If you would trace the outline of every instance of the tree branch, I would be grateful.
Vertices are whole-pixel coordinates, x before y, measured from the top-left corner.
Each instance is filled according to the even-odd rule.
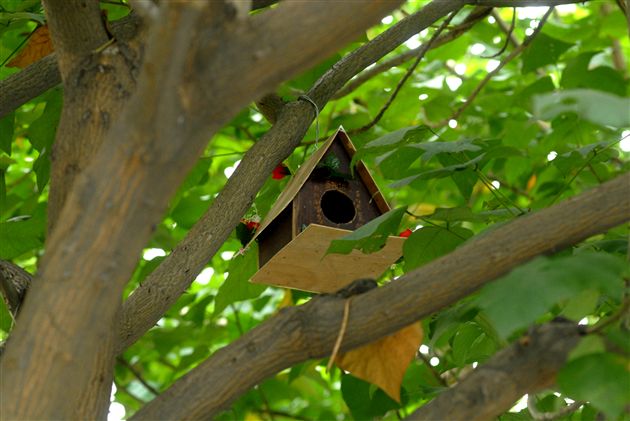
[[[525,48],[529,45],[541,30],[554,8],[549,8],[532,34],[526,37],[524,41],[508,55],[500,61],[499,65],[494,69],[486,74],[484,78],[475,88],[468,97],[463,104],[454,111],[451,116],[437,123],[429,124],[431,126],[435,128],[445,126],[451,120],[457,120],[461,115],[472,103],[483,89],[496,74],[498,74],[501,69],[516,57],[523,52]]]
[[[563,367],[569,353],[577,344],[583,333],[581,327],[572,323],[560,322],[535,327],[526,335],[507,348],[499,352],[453,387],[421,407],[406,419],[411,420],[435,420],[439,419],[481,421],[495,418],[513,406],[515,401],[525,394],[535,392],[553,385],[558,371]]]
[[[30,100],[40,95],[49,89],[57,85],[62,81],[57,64],[57,54],[53,53],[28,66],[19,72],[15,73],[0,81],[0,116],[1,118],[25,103]],[[115,21],[111,22],[111,30],[115,38],[122,41],[129,42],[137,36],[140,32],[141,22],[137,15],[131,14],[125,17]]]
[[[396,281],[353,298],[353,308],[341,350],[346,351],[391,333],[451,304],[475,291],[485,284],[540,254],[552,253],[630,220],[630,172],[615,179],[552,207],[521,217],[400,278]],[[342,319],[344,300],[325,296],[298,307],[284,308],[276,315],[221,350],[176,382],[167,390],[138,412],[132,419],[183,418],[211,418],[247,390],[267,377],[306,359],[325,357],[330,353]]]
[[[204,215],[189,232],[185,238],[147,278],[134,292],[124,304],[120,324],[120,341],[116,348],[117,354],[132,344],[156,323],[186,289],[221,246],[253,201],[254,197],[277,164],[287,157],[300,143],[314,117],[313,106],[303,101],[297,101],[284,106],[276,124],[246,153],[234,174],[230,177],[222,191]],[[340,60],[321,78],[307,94],[321,109],[336,91],[355,74],[380,58],[408,39],[412,35],[427,27],[462,4],[462,0],[435,0],[417,13],[403,20],[385,32]]]
[[[409,50],[382,63],[376,65],[365,70],[360,73],[334,94],[333,99],[339,99],[351,93],[364,83],[378,75],[394,67],[402,64],[418,56],[420,50],[424,45],[417,48]],[[492,9],[485,7],[477,7],[470,12],[463,22],[453,28],[447,33],[438,37],[429,49],[437,48],[455,39],[470,29],[479,21],[488,15]]]
[[[88,55],[97,47],[104,44],[109,38],[105,27],[105,23],[97,1],[71,0],[44,0],[42,1],[56,54],[62,80],[66,78],[80,59]]]
[[[122,291],[155,224],[162,216],[168,200],[191,168],[211,135],[243,107],[284,80],[312,65],[353,39],[398,3],[384,1],[332,2],[325,9],[317,2],[288,3],[254,16],[237,17],[227,2],[162,2],[164,21],[152,27],[145,60],[136,92],[109,132],[98,153],[73,184],[55,228],[48,239],[41,269],[30,290],[1,362],[0,393],[3,397],[3,419],[92,418],[105,413],[108,400],[92,394],[95,386],[103,390],[111,384],[114,325]]]
[[[13,263],[5,260],[0,260],[0,291],[11,315],[15,318],[32,280],[32,275]]]

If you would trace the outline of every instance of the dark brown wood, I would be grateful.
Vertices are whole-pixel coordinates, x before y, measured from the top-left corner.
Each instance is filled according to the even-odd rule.
[[[320,164],[335,159],[339,165],[334,176],[331,176],[329,169],[315,166],[304,183],[285,210],[268,226],[263,226],[259,238],[259,267],[261,267],[310,224],[316,224],[348,230],[354,230],[382,214],[382,209],[388,210],[389,208],[365,167],[361,163],[361,173],[351,170],[352,157],[356,151],[350,140],[343,130],[338,130],[331,144],[322,146],[327,149],[320,160]]]
[[[281,249],[293,239],[292,222],[293,208],[289,206],[274,220],[267,230],[266,230],[258,237],[259,247],[259,267],[261,267],[275,255]]]

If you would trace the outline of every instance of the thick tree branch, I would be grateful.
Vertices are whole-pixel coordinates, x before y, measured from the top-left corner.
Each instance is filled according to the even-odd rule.
[[[398,279],[385,286],[354,297],[352,309],[342,347],[343,351],[359,346],[396,331],[415,321],[456,302],[491,281],[540,254],[556,252],[589,237],[630,220],[630,172],[555,206],[519,218]],[[326,357],[331,351],[342,319],[344,300],[331,297],[320,297],[302,306],[282,309],[278,314],[219,351],[199,366],[176,382],[167,390],[135,415],[133,419],[182,418],[210,418],[226,407],[241,394],[265,378],[306,359]]]
[[[304,101],[298,101],[285,105],[276,124],[246,153],[237,169],[206,213],[162,263],[124,303],[121,320],[120,342],[115,351],[120,352],[133,343],[157,322],[166,310],[172,306],[227,238],[242,216],[251,205],[253,199],[275,166],[289,155],[299,144],[314,118],[313,107]],[[321,109],[336,91],[354,75],[392,50],[416,33],[462,5],[462,0],[435,0],[417,13],[407,18],[339,61],[321,78],[307,94]]]
[[[164,22],[151,28],[146,57],[136,93],[109,132],[98,153],[87,168],[81,172],[67,198],[57,225],[48,239],[41,269],[24,303],[20,317],[1,363],[0,393],[3,397],[2,419],[73,418],[84,419],[102,415],[105,408],[94,406],[94,402],[103,403],[102,397],[87,396],[95,389],[103,390],[111,384],[110,374],[113,361],[113,328],[122,291],[154,226],[163,214],[167,201],[193,165],[211,135],[243,107],[284,80],[313,65],[354,38],[395,6],[395,1],[331,2],[324,9],[319,2],[291,2],[252,17],[239,18],[227,2],[162,2]],[[60,388],[60,379],[71,379]]]
[[[22,70],[0,81],[0,116],[1,118],[25,103],[30,100],[40,95],[49,89],[57,85],[61,82],[61,78],[57,63],[57,53],[52,53]],[[128,42],[135,38],[140,31],[141,20],[134,13],[111,23],[111,30],[116,39]]]
[[[54,47],[57,55],[57,60],[63,80],[68,76],[79,60],[88,55],[96,48],[109,40],[104,20],[97,1],[73,0],[43,0],[43,4]]]
[[[575,324],[564,322],[559,322],[535,327],[529,333],[509,347],[499,352],[487,362],[475,370],[455,386],[444,392],[409,416],[408,420],[443,420],[481,421],[492,419],[509,410],[519,398],[526,394],[547,388],[554,384],[557,373],[563,366],[569,353],[577,344],[583,333],[583,329]]]

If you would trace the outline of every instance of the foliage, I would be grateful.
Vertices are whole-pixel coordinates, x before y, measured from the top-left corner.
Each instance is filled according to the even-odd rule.
[[[384,104],[410,64],[395,66],[320,110],[319,133],[329,134],[342,124],[359,150],[356,159],[363,159],[394,210],[330,245],[329,252],[348,253],[354,248],[371,253],[381,248],[387,237],[407,228],[415,230],[405,243],[403,257],[383,278],[398,276],[436,259],[506,222],[596,186],[630,169],[629,92],[628,69],[619,65],[614,55],[629,57],[630,45],[622,12],[616,8],[604,14],[602,1],[558,8],[529,48],[509,63],[473,98],[474,89],[512,48],[493,59],[507,38],[492,17],[483,19],[458,38],[430,51],[377,125],[365,132],[351,133],[371,120]],[[429,401],[446,386],[445,379],[458,376],[494,355],[527,327],[559,316],[592,325],[617,313],[626,299],[628,276],[628,227],[617,227],[555,257],[541,257],[513,271],[474,296],[423,321],[425,358],[412,361],[401,387],[401,404],[394,401],[378,388],[337,369],[327,374],[321,361],[308,361],[276,375],[242,396],[220,419],[398,419]],[[303,303],[308,294],[249,284],[248,279],[256,271],[255,248],[241,254],[241,244],[233,234],[193,284],[153,329],[126,351],[116,369],[114,398],[130,415],[172,383],[216,351],[272,316],[280,306]],[[56,87],[0,119],[0,256],[34,273],[43,256],[51,153],[63,100],[62,90]],[[127,287],[125,297],[162,261],[207,209],[238,164],[242,155],[271,127],[253,106],[246,108],[216,134],[170,204]],[[612,323],[596,336],[607,344],[572,359],[560,373],[557,389],[568,399],[590,401],[566,420],[592,419],[597,410],[616,420],[627,404],[628,366],[627,323]],[[46,21],[38,1],[0,0],[0,61],[5,63],[36,25]],[[369,40],[426,3],[418,0],[409,2],[367,33],[367,37],[278,89],[290,101],[298,90],[305,90],[341,56]],[[269,178],[246,217],[265,215],[288,180]],[[541,9],[518,9],[514,35],[521,42],[540,23]],[[292,173],[314,149],[307,139],[285,163]],[[391,58],[427,40],[432,33],[421,33],[391,53]],[[7,338],[11,324],[3,303],[0,338]],[[129,12],[126,7],[104,4],[113,20]],[[506,23],[511,19],[512,9],[496,9]],[[0,79],[20,70],[2,65]],[[468,100],[472,105],[455,118],[454,111]],[[305,139],[315,137],[314,124]],[[451,24],[462,22],[463,12]]]

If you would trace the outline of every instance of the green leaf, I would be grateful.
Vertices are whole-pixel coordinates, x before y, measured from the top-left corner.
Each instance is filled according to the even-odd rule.
[[[46,106],[41,116],[29,126],[28,132],[28,136],[31,143],[41,154],[44,151],[49,151],[54,141],[55,136],[60,117],[62,105],[62,98],[60,89],[55,89],[46,95]]]
[[[522,73],[527,73],[548,64],[556,63],[559,57],[573,45],[548,36],[543,33],[539,33],[530,46],[526,48],[522,55],[522,59],[523,63],[522,68]]]
[[[472,168],[484,158],[484,153],[475,158],[461,164],[456,164],[437,169],[422,172],[416,175],[411,176],[390,185],[391,188],[399,188],[409,184],[416,185],[421,181],[437,178],[444,178],[453,175],[457,172]]]
[[[563,113],[568,112],[576,113],[580,117],[596,124],[603,125],[607,125],[621,128],[630,126],[630,98],[623,98],[606,93],[592,90],[580,89],[571,90],[535,96],[533,103],[533,112],[536,117],[543,120],[550,120]]]
[[[214,316],[218,315],[228,306],[236,302],[252,299],[257,297],[268,288],[264,285],[255,284],[248,281],[254,275],[258,268],[257,258],[258,254],[257,246],[253,244],[248,251],[243,254],[236,255],[230,262],[228,269],[229,274],[228,277],[220,287],[215,299]]]
[[[402,216],[406,213],[406,208],[402,207],[390,211],[380,216],[340,239],[333,240],[326,253],[348,254],[354,249],[360,250],[364,253],[371,253],[380,250],[385,244],[389,235],[397,234]]]
[[[454,207],[452,208],[436,208],[433,214],[425,216],[425,218],[435,221],[442,221],[450,223],[463,221],[474,222],[486,222],[508,220],[513,218],[513,214],[507,209],[501,209],[478,212],[474,212],[468,207]]]
[[[403,246],[403,253],[405,260],[405,266],[407,271],[411,270],[441,256],[449,253],[469,238],[473,236],[473,232],[467,229],[459,227],[452,227],[448,229],[440,227],[429,226],[431,227],[424,227],[414,232],[405,242]]]
[[[507,275],[483,288],[476,300],[492,322],[502,338],[506,338],[515,331],[529,325],[558,303],[581,294],[583,290],[593,289],[607,295],[614,300],[620,300],[623,289],[622,274],[627,264],[617,256],[589,251],[570,256],[552,259],[541,257],[512,271]]]
[[[372,386],[368,383],[351,375],[347,374],[342,376],[341,383],[341,391],[343,398],[353,417],[357,420],[367,420],[382,417],[388,411],[399,407],[399,405],[379,388],[372,394],[369,392]]]
[[[560,82],[561,87],[568,90],[582,88],[606,92],[620,96],[625,96],[627,83],[626,83],[622,74],[611,67],[605,66],[593,66],[594,59],[598,56],[596,52],[588,52],[579,55],[575,58],[568,61]]]
[[[50,178],[51,163],[50,158],[49,149],[45,148],[40,154],[36,160],[33,165],[33,170],[36,175],[38,191],[41,193],[48,182]]]
[[[43,217],[34,217],[24,220],[11,220],[0,223],[0,258],[9,260],[17,257],[29,251],[42,247],[45,227],[45,221]]]
[[[406,127],[386,134],[376,139],[369,142],[359,149],[352,159],[352,166],[363,157],[367,155],[381,155],[387,152],[393,151],[405,145],[416,144],[427,141],[434,133],[426,126],[414,126],[412,127]]]
[[[562,392],[576,400],[588,401],[595,407],[606,414],[611,419],[616,419],[623,411],[625,406],[630,404],[630,395],[628,391],[630,380],[629,361],[621,356],[609,353],[586,355],[569,362],[558,374],[558,386]]]
[[[14,119],[16,113],[12,112],[0,119],[0,151],[4,151],[9,155],[11,155],[11,145],[13,137],[14,131]]]

